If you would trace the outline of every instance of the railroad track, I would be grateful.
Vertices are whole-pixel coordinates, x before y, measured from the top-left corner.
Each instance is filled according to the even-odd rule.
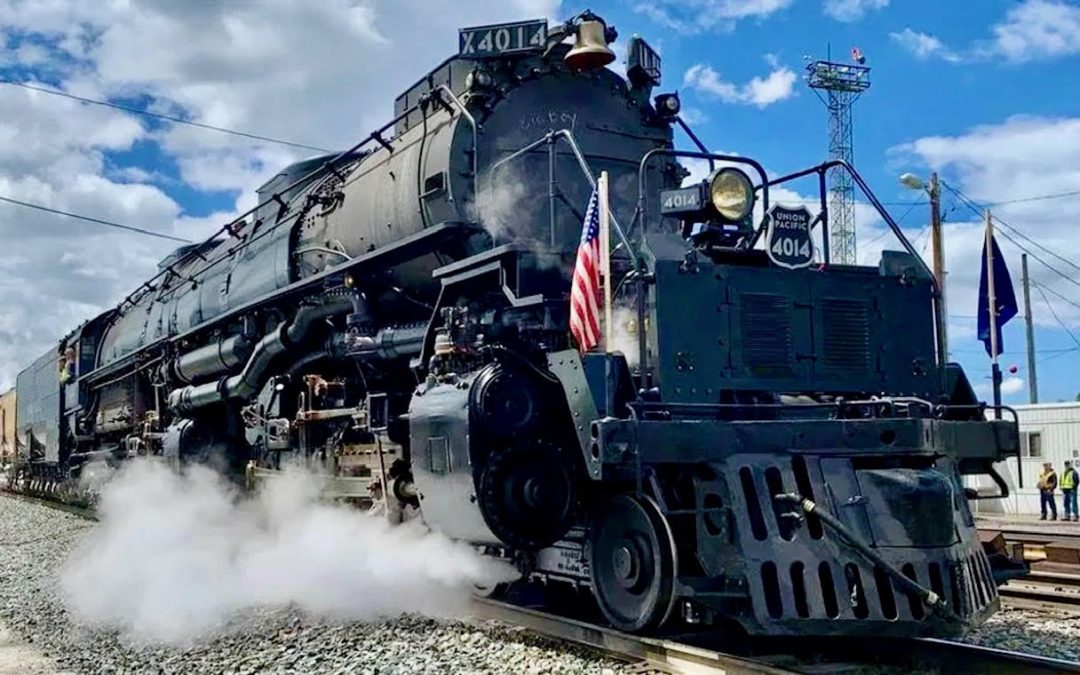
[[[791,639],[773,640],[774,647],[764,647],[770,640],[740,641],[745,645],[750,644],[754,654],[731,653],[695,639],[688,640],[641,637],[535,609],[490,599],[474,600],[474,613],[480,618],[501,621],[556,639],[577,643],[626,660],[634,671],[655,670],[671,673],[746,675],[807,675],[813,673],[866,673],[912,673],[1023,675],[1044,675],[1080,672],[1080,663],[945,640],[927,638],[913,639]]]
[[[986,527],[981,527],[980,530],[1000,533],[1006,541],[1022,543],[1029,545],[1040,546],[1057,541],[1080,540],[1080,527],[1076,533],[1069,532],[1063,533],[1052,533],[1021,529]]]
[[[1011,580],[999,589],[999,595],[1009,603],[1041,609],[1063,610],[1073,612],[1080,612],[1080,575],[1041,571],[1036,569],[1026,576]]]
[[[805,675],[823,673],[866,673],[911,673],[1037,675],[1080,672],[1080,663],[944,640],[925,638],[916,639],[810,638],[738,640],[741,647],[726,645],[719,648],[701,635],[680,636],[669,638],[636,636],[592,623],[502,601],[476,597],[473,602],[474,615],[478,618],[499,621],[559,640],[578,644],[607,653],[627,662],[631,670],[641,672],[650,670],[691,675]],[[4,496],[25,500],[92,520],[97,519],[92,509],[63,503],[43,497],[3,491]],[[1080,576],[1036,572],[1028,577],[1041,583],[1078,589],[1076,595],[1080,605]]]

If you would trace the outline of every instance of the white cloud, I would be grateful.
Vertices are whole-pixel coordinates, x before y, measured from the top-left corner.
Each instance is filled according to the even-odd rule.
[[[786,99],[794,95],[795,73],[788,68],[776,64],[770,73],[763,77],[757,76],[742,86],[722,79],[719,73],[710,66],[703,64],[695,64],[684,73],[683,86],[695,90],[708,97],[717,98],[726,103],[754,105],[761,108]]]
[[[857,21],[870,11],[882,9],[888,6],[890,0],[825,0],[823,10],[825,14],[839,21],[846,22]]]
[[[762,108],[790,97],[794,93],[795,74],[789,68],[778,68],[764,78],[754,77],[746,86],[744,94],[748,102]]]
[[[920,59],[939,58],[952,62],[989,60],[1003,58],[1010,62],[1018,63],[1080,54],[1080,6],[1066,2],[1050,0],[1025,0],[1009,10],[1003,19],[992,27],[993,37],[975,42],[965,49],[959,51],[950,48],[938,38],[906,27],[903,31],[890,33],[891,38]]]
[[[708,114],[698,108],[692,107],[684,107],[680,113],[680,117],[689,125],[696,125],[708,123],[709,119]]]
[[[938,38],[932,35],[915,31],[908,27],[901,32],[890,32],[890,38],[896,42],[902,47],[913,54],[917,59],[924,60],[933,57],[938,57],[950,62],[957,62],[961,60],[960,56],[952,51]]]
[[[993,28],[994,36],[993,51],[1012,61],[1027,61],[1040,58],[1050,58],[1080,53],[1080,6],[1067,2],[1058,2],[1047,0],[1028,0],[1008,11],[1004,21]]]
[[[1003,396],[1008,396],[1020,393],[1026,389],[1026,383],[1024,379],[1016,376],[1007,376],[1002,379],[1001,386],[1001,392]],[[992,384],[988,382],[982,382],[974,385],[974,388],[977,394],[989,400],[992,395]]]
[[[431,12],[427,0],[375,3],[368,0],[281,1],[270,3],[102,3],[91,0],[0,0],[0,45],[18,33],[23,46],[0,57],[2,64],[20,63],[66,91],[89,97],[150,101],[149,108],[199,121],[327,148],[344,149],[391,117],[394,97],[456,50],[457,27],[531,17],[557,19],[562,0],[459,1],[452,12]],[[190,238],[204,236],[254,201],[253,189],[285,164],[312,153],[181,126],[152,123],[132,115],[6,86],[0,99],[0,195]],[[0,207],[0,362],[0,391],[14,383],[15,373],[79,323],[114,304],[156,271],[156,263],[177,245],[7,205]],[[202,191],[233,190],[235,204],[209,217],[190,217],[162,187]],[[179,185],[162,181],[157,166],[113,166],[108,153],[126,153],[134,148],[154,148],[179,169]]]
[[[731,32],[740,20],[751,19],[763,19],[790,6],[793,0],[653,0],[649,2],[640,2],[634,6],[634,11],[644,15],[654,21],[685,35],[689,35],[709,31]]]

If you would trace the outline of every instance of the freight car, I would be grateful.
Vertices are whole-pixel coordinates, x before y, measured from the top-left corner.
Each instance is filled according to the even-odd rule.
[[[394,119],[346,152],[293,164],[259,190],[259,205],[205,242],[179,249],[117,307],[83,324],[18,377],[19,427],[25,457],[16,483],[52,490],[77,478],[89,465],[152,454],[174,463],[207,462],[256,483],[297,461],[327,473],[327,491],[401,519],[413,518],[515,563],[525,579],[586,588],[612,626],[645,633],[676,622],[736,625],[753,634],[947,635],[960,632],[997,608],[995,573],[978,544],[968,500],[989,497],[964,488],[963,475],[996,474],[992,465],[1019,450],[1016,423],[1003,408],[989,419],[961,369],[942,358],[940,291],[919,256],[852,167],[834,162],[772,180],[753,159],[674,149],[680,104],[677,94],[653,94],[661,79],[660,59],[642,38],[629,40],[625,77],[609,68],[616,31],[588,11],[559,26],[537,21],[462,29],[455,55],[396,98]],[[902,251],[884,251],[877,266],[841,266],[830,261],[824,189],[818,213],[769,203],[776,184],[846,170],[894,233]],[[613,233],[612,288],[624,343],[580,351],[569,330],[571,274],[596,176],[607,172]],[[687,158],[710,164],[709,178],[685,187]]]
[[[13,388],[8,391],[0,394],[0,468],[7,469],[15,458],[16,449],[15,438],[16,392]]]

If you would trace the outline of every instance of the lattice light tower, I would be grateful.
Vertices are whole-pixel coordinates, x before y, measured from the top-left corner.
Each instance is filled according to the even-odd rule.
[[[807,65],[807,82],[826,106],[829,114],[828,128],[830,157],[852,163],[853,157],[853,141],[852,108],[855,101],[870,86],[869,67],[864,65],[864,60],[857,48],[851,53],[855,63],[841,63],[829,61],[815,61]],[[829,210],[830,256],[833,262],[844,264],[857,264],[856,246],[854,196],[854,187],[850,174],[838,168],[830,171],[829,179],[830,199]]]

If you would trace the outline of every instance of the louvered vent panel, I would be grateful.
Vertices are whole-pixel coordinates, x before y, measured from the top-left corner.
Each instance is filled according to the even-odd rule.
[[[871,368],[871,347],[868,304],[863,301],[844,299],[826,299],[821,302],[824,320],[824,364],[828,369],[850,372],[869,372]]]
[[[756,377],[793,377],[792,360],[792,330],[788,299],[784,295],[747,293],[741,296],[740,332],[742,343],[743,365]]]

